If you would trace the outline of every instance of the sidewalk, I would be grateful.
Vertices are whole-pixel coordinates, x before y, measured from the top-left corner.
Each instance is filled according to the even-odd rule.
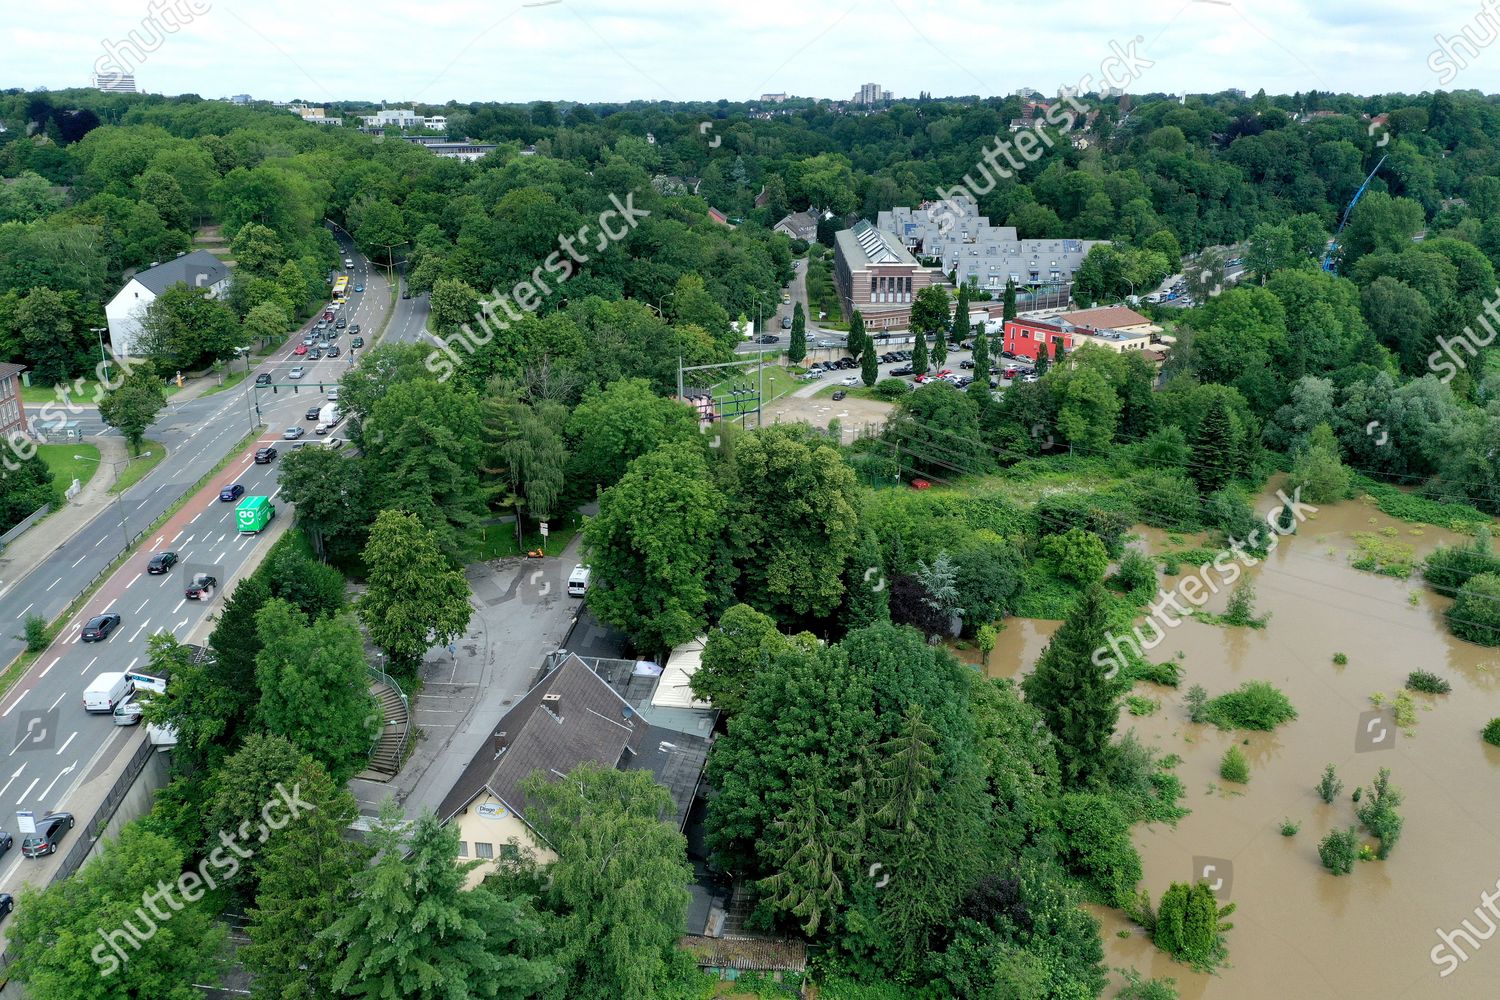
[[[107,492],[116,479],[116,471],[109,463],[123,463],[127,457],[125,440],[117,434],[87,438],[85,442],[100,449],[101,466],[80,493],[15,540],[0,553],[0,581],[13,587],[40,565],[60,546],[83,530],[91,521],[105,511],[114,498]]]

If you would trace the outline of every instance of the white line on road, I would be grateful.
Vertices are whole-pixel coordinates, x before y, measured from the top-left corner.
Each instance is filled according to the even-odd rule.
[[[141,606],[137,608],[136,613],[138,614],[142,612],[146,606],[150,603],[150,599],[148,598],[144,601],[143,601]]]
[[[13,782],[19,777],[26,767],[24,762],[13,774],[4,786],[0,786],[0,796],[3,796]]]
[[[189,620],[188,618],[185,618],[175,626],[173,630],[175,632],[181,629],[186,626]]]
[[[71,563],[71,568],[76,568],[83,560],[86,556],[86,554],[82,556],[72,564]]]
[[[7,717],[19,704],[24,699],[25,693],[18,697],[13,703],[0,714],[0,718]]]
[[[61,657],[56,657],[52,662],[47,665],[39,675],[39,679],[45,677],[50,670],[59,662]]]
[[[172,540],[172,544],[176,543],[178,539],[182,537],[183,532],[179,531]]]
[[[25,800],[30,793],[40,781],[39,777],[34,779],[21,795],[17,799],[18,802]]]
[[[135,657],[130,663],[127,668],[127,672],[133,671],[136,666],[139,662],[140,657]]]
[[[46,800],[59,780],[71,773],[78,767],[78,761],[75,761],[72,765],[60,772],[47,787],[38,797],[40,800]]]
[[[46,589],[47,592],[54,588],[57,584],[61,582],[61,576],[51,583]]]
[[[78,734],[78,732],[74,731],[60,748],[56,751],[56,755],[61,756]]]
[[[151,624],[149,619],[141,625],[131,637],[130,641],[134,642],[138,636]]]
[[[143,574],[138,572],[131,580],[127,585],[126,589],[128,589],[134,585],[140,578]]]
[[[183,598],[176,607],[175,606],[172,613],[175,613],[180,610],[185,604],[187,598]]]
[[[237,551],[243,551],[251,540],[253,539],[253,535],[247,535],[242,543],[238,546]]]
[[[94,547],[97,547],[105,541],[105,537],[102,537],[96,542]]]
[[[67,691],[62,694],[61,693],[51,706],[49,706],[49,711],[55,710],[58,705],[67,695]]]
[[[17,616],[18,620],[23,619],[28,612],[34,607],[35,602],[33,602],[30,604]]]

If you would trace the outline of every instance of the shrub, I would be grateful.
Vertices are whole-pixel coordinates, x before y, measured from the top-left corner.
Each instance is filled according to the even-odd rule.
[[[1133,897],[1135,887],[1142,877],[1141,861],[1130,837],[1128,821],[1120,807],[1111,799],[1099,794],[1081,792],[1065,794],[1062,798],[1059,818],[1060,856],[1066,867],[1084,880],[1110,905],[1123,906]]]
[[[1402,801],[1401,792],[1389,784],[1390,772],[1389,768],[1381,768],[1372,786],[1372,792],[1367,801],[1356,810],[1358,817],[1367,830],[1381,842],[1375,857],[1385,860],[1400,838],[1403,821],[1395,809]]]
[[[1287,818],[1282,821],[1280,828],[1280,832],[1283,837],[1291,837],[1296,835],[1300,830],[1300,823],[1296,823]]]
[[[1125,970],[1121,971],[1125,981],[1120,991],[1115,994],[1114,1000],[1178,1000],[1179,995],[1176,989],[1176,980],[1170,978],[1143,980],[1140,973],[1134,969]]]
[[[1312,432],[1307,443],[1294,457],[1290,471],[1288,483],[1302,490],[1302,496],[1310,503],[1316,504],[1333,502],[1347,498],[1352,492],[1352,474],[1341,462],[1337,443],[1331,430],[1326,424],[1320,424]]]
[[[1331,763],[1326,766],[1320,781],[1315,787],[1319,795],[1325,803],[1331,804],[1343,789],[1344,783],[1338,778],[1335,765]]]
[[[901,397],[912,390],[912,386],[901,378],[886,378],[878,381],[873,388],[875,393],[884,400],[892,401]]]
[[[1205,513],[1208,521],[1228,538],[1233,540],[1246,541],[1254,534],[1259,544],[1249,551],[1264,551],[1267,545],[1267,533],[1263,522],[1255,514],[1248,495],[1243,488],[1235,484],[1230,484],[1210,495],[1207,500]]]
[[[1200,497],[1192,481],[1180,472],[1155,470],[1141,472],[1132,477],[1131,487],[1142,522],[1154,527],[1185,531],[1195,531],[1201,527]]]
[[[1500,718],[1496,718],[1489,721],[1482,731],[1483,740],[1491,745],[1500,746]]]
[[[1113,582],[1116,587],[1137,601],[1147,601],[1154,595],[1157,588],[1157,580],[1153,560],[1140,551],[1132,548],[1126,552],[1121,559],[1116,573],[1113,578]]]
[[[1500,646],[1500,574],[1483,573],[1473,577],[1460,587],[1455,600],[1446,613],[1449,629],[1455,636],[1485,646]]]
[[[1157,924],[1154,940],[1158,947],[1200,969],[1209,969],[1224,957],[1223,934],[1233,927],[1221,920],[1234,911],[1234,904],[1220,908],[1209,886],[1201,881],[1190,887],[1182,883],[1173,883],[1163,895],[1157,914]]]
[[[1219,772],[1223,780],[1241,784],[1249,783],[1250,773],[1248,762],[1237,746],[1230,746],[1222,757]]]
[[[1109,561],[1105,544],[1096,536],[1077,527],[1059,535],[1051,535],[1043,539],[1040,548],[1041,554],[1054,564],[1057,575],[1083,586],[1101,579]]]
[[[1146,697],[1131,695],[1126,698],[1127,708],[1131,715],[1138,716],[1148,716],[1154,714],[1160,706],[1159,702]]]
[[[28,652],[37,653],[44,651],[48,646],[51,640],[50,630],[47,620],[40,615],[32,614],[26,617],[24,625],[24,638]]]
[[[1254,613],[1255,592],[1253,584],[1248,578],[1233,589],[1222,618],[1225,623],[1233,626],[1244,627],[1262,628],[1269,619],[1269,615],[1257,618]]]
[[[1342,666],[1348,664],[1348,659],[1347,655],[1341,652],[1337,652],[1332,656],[1332,661],[1334,664]]]
[[[1319,856],[1324,866],[1336,876],[1348,874],[1352,871],[1358,848],[1355,830],[1351,828],[1342,831],[1336,830],[1329,833],[1320,843],[1318,847]]]
[[[1219,696],[1206,703],[1206,719],[1221,729],[1239,729],[1271,731],[1282,724],[1296,719],[1298,714],[1284,693],[1266,681],[1249,681],[1234,691]]]
[[[1138,681],[1144,681],[1168,687],[1177,687],[1181,681],[1182,669],[1176,662],[1151,663],[1139,657],[1132,657],[1119,675],[1128,683],[1132,684]]]
[[[1446,694],[1451,693],[1451,684],[1433,673],[1422,670],[1417,670],[1410,673],[1406,681],[1406,687],[1412,690],[1432,694]]]
[[[1198,724],[1209,722],[1209,701],[1206,690],[1200,685],[1194,685],[1188,691],[1185,699],[1188,710],[1190,721]]]
[[[1500,556],[1493,551],[1488,530],[1482,528],[1471,542],[1457,546],[1441,546],[1427,558],[1423,566],[1423,574],[1429,585],[1439,592],[1448,596],[1454,596],[1466,581],[1480,574],[1500,574]]]

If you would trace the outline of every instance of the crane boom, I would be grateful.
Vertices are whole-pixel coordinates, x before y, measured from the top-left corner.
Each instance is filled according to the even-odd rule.
[[[1346,207],[1337,230],[1327,247],[1322,264],[1322,269],[1329,272],[1334,271],[1332,257],[1339,245],[1339,238],[1347,224],[1353,209],[1367,189],[1373,178],[1390,154],[1384,154],[1371,171]]]

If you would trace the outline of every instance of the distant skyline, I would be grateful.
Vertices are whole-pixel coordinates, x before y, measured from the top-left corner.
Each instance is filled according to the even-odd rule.
[[[1468,34],[1479,42],[1500,34],[1500,17],[1476,0],[1150,0],[1125,6],[1111,0],[1072,0],[1046,9],[976,0],[876,0],[864,3],[811,4],[774,0],[752,5],[666,0],[644,5],[613,0],[541,0],[531,3],[443,0],[426,6],[377,4],[164,0],[64,0],[48,5],[14,5],[4,21],[0,87],[86,87],[94,70],[132,73],[142,91],[218,98],[243,93],[268,100],[423,102],[574,100],[587,102],[753,100],[764,92],[847,100],[864,83],[875,81],[896,96],[1006,95],[1025,85],[1049,96],[1089,75],[1096,79],[1110,53],[1132,49],[1140,63],[1128,92],[1343,91],[1365,94],[1456,89],[1500,90],[1500,47],[1439,42]]]

